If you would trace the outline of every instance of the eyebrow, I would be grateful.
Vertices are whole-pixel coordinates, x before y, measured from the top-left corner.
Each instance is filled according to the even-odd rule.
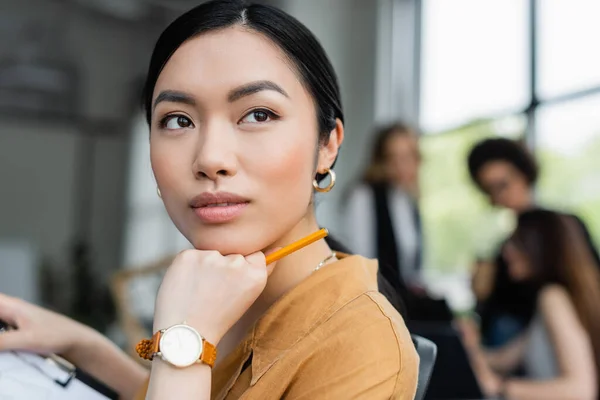
[[[194,106],[196,103],[195,99],[190,95],[183,92],[170,90],[160,92],[154,102],[153,109],[155,109],[157,105],[161,102],[166,102],[181,103]]]
[[[228,95],[228,101],[231,103],[236,101],[244,97],[252,95],[261,91],[269,90],[277,92],[288,98],[289,98],[288,94],[281,87],[275,83],[267,80],[263,80],[249,83],[238,87],[230,91]]]

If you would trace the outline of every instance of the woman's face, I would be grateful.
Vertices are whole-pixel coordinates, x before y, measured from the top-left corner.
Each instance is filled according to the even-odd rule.
[[[482,166],[478,174],[478,178],[480,185],[485,193],[489,196],[490,201],[494,205],[510,209],[519,212],[526,210],[531,207],[532,198],[529,184],[525,176],[509,162],[499,160],[497,161],[491,161]]]
[[[506,262],[508,269],[508,274],[513,281],[522,282],[530,279],[533,274],[531,266],[527,256],[513,243],[509,241],[503,248],[502,253],[503,257]]]
[[[402,186],[412,186],[417,182],[419,169],[418,144],[416,139],[412,136],[401,134],[393,134],[387,140],[384,151],[385,169],[388,180]]]
[[[312,181],[317,169],[322,171],[332,165],[343,137],[341,123],[332,133],[330,143],[317,149],[318,137],[315,104],[283,52],[264,36],[238,27],[233,27],[201,35],[186,42],[175,52],[160,75],[154,90],[151,129],[151,158],[153,170],[167,210],[175,225],[198,250],[218,250],[223,254],[248,254],[277,244],[287,234],[312,221]]]

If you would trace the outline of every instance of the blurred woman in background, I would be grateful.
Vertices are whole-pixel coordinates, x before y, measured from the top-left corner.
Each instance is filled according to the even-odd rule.
[[[521,142],[505,138],[490,138],[482,141],[475,145],[468,156],[468,167],[471,178],[476,185],[488,198],[492,205],[513,211],[518,219],[528,210],[539,209],[533,191],[539,175],[539,167],[534,157]],[[522,331],[529,322],[535,311],[535,305],[528,286],[510,279],[502,250],[493,260],[481,261],[476,264],[473,279],[473,287],[478,303],[477,310],[481,317],[483,341],[491,347],[504,344]],[[575,216],[571,217],[581,229],[586,245],[596,261],[600,264],[600,259],[585,224]]]
[[[486,394],[490,396],[501,395],[509,399],[583,399],[597,399],[600,362],[600,274],[596,260],[586,242],[585,236],[579,224],[571,217],[545,210],[531,210],[521,214],[516,230],[503,247],[503,254],[510,280],[527,286],[535,304],[534,316],[520,335],[501,347],[488,351],[483,350],[474,324],[462,323],[465,345],[470,355],[474,369]],[[518,367],[522,367],[525,377],[517,379],[512,378]]]
[[[421,223],[418,206],[419,190],[419,172],[421,157],[416,133],[405,124],[398,122],[382,128],[376,133],[370,164],[360,182],[351,192],[346,207],[346,225],[350,248],[355,252],[369,258],[378,258],[383,275],[396,287],[401,286],[403,282],[412,288],[421,286],[421,264],[422,246]]]

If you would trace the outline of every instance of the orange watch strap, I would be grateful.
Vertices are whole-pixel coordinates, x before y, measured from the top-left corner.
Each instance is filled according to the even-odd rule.
[[[162,335],[162,331],[160,330],[153,335],[152,339],[152,344],[153,344],[151,349],[152,353],[152,356],[160,351],[159,350],[160,339]]]
[[[200,357],[200,361],[206,364],[212,368],[214,365],[216,361],[217,355],[217,350],[215,346],[211,343],[203,339],[203,351]]]
[[[136,346],[136,351],[141,358],[148,360],[152,360],[155,354],[159,352],[159,347],[162,331],[158,330],[151,339],[142,339]],[[213,368],[217,357],[217,350],[214,345],[203,338],[203,350],[200,356],[199,361]]]
[[[141,358],[148,360],[152,360],[155,354],[158,352],[159,348],[160,338],[163,332],[159,330],[155,333],[151,339],[142,339],[136,346],[136,351]]]

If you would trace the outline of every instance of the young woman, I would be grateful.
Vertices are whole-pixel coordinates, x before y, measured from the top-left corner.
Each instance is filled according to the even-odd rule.
[[[294,18],[274,8],[232,0],[218,0],[202,4],[174,21],[159,38],[150,63],[144,99],[150,134],[152,167],[161,197],[173,222],[195,247],[178,255],[167,271],[156,299],[154,331],[166,330],[149,374],[97,333],[69,319],[12,298],[0,297],[0,317],[19,328],[0,337],[0,349],[22,348],[42,352],[58,352],[110,385],[124,398],[143,398],[148,378],[147,399],[309,399],[412,399],[416,390],[418,358],[402,318],[377,290],[376,262],[335,252],[322,240],[281,260],[275,265],[265,266],[265,254],[318,230],[313,203],[314,189],[330,190],[334,183],[333,166],[344,136],[343,116],[336,76],[320,44],[310,32]],[[217,346],[217,364],[211,369],[213,346]],[[190,364],[199,355],[203,362]]]
[[[417,136],[413,130],[401,123],[395,123],[377,130],[370,163],[360,183],[352,191],[347,202],[345,215],[347,222],[349,245],[357,253],[367,257],[377,257],[382,264],[383,272],[390,282],[397,285],[400,279],[410,287],[421,287],[421,264],[422,242],[420,214],[418,208],[420,154]]]
[[[589,249],[580,226],[572,217],[544,210],[532,210],[522,214],[515,232],[504,246],[503,255],[507,263],[510,279],[527,285],[536,300],[535,313],[522,334],[505,345],[490,351],[483,351],[472,325],[463,323],[466,346],[470,353],[477,374],[488,395],[502,394],[505,398],[518,400],[537,399],[576,399],[587,400],[598,399],[598,383],[600,364],[600,276],[596,261]],[[517,367],[523,368],[525,376],[517,379],[512,377]]]

